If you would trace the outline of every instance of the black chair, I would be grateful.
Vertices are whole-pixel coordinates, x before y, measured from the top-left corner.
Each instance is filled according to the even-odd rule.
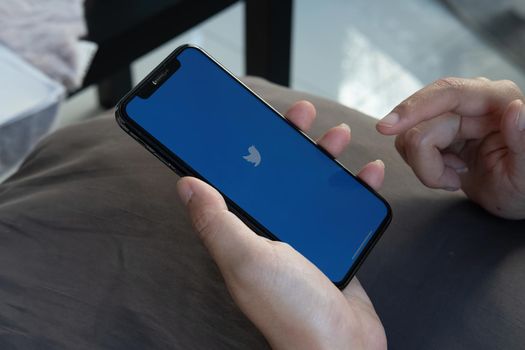
[[[83,86],[78,91],[97,83],[100,105],[107,108],[112,107],[132,86],[130,64],[138,58],[237,2],[236,0],[87,0],[85,6],[88,29],[87,39],[98,44],[99,49],[87,74]],[[289,85],[292,5],[292,0],[245,0],[245,45],[247,74],[260,76],[282,85]]]

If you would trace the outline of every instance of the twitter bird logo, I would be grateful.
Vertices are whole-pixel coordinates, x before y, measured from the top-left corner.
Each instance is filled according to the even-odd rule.
[[[259,152],[255,146],[253,145],[251,145],[248,149],[249,154],[243,157],[245,160],[251,163],[256,167],[260,164],[261,160],[261,156]]]

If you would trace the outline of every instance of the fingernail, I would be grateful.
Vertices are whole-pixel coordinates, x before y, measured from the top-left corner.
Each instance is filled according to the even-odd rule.
[[[461,174],[468,172],[468,167],[463,167],[455,169],[456,173]]]
[[[445,187],[444,189],[447,191],[454,192],[460,189],[456,187]]]
[[[385,165],[383,161],[379,159],[377,160],[376,160],[373,162],[377,164],[383,168],[385,168]]]
[[[179,180],[177,184],[177,190],[179,197],[184,205],[186,206],[190,200],[193,195],[193,192],[190,186],[184,181]]]
[[[399,116],[397,113],[393,112],[387,115],[379,121],[379,125],[380,124],[387,127],[392,127],[396,124],[397,124],[399,120]]]
[[[351,129],[349,125],[345,123],[342,123],[337,126],[348,130],[349,132]]]
[[[525,130],[525,104],[521,104],[521,106],[520,110],[516,119],[516,123],[519,131],[521,131]]]

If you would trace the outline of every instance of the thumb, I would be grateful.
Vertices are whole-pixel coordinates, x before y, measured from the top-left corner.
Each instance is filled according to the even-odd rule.
[[[503,115],[501,128],[504,140],[509,150],[509,158],[510,162],[509,166],[513,169],[514,174],[517,174],[519,178],[525,180],[525,106],[522,100],[515,100],[509,104]]]
[[[239,218],[229,211],[223,198],[217,190],[201,180],[191,177],[182,177],[177,184],[177,189],[179,196],[187,208],[193,226],[205,246],[225,277],[254,256],[261,242],[261,238],[248,228]]]

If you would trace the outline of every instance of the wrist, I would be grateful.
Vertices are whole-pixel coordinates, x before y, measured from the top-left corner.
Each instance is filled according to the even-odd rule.
[[[328,320],[313,320],[311,324],[307,325],[304,324],[300,327],[290,327],[282,332],[276,337],[267,337],[267,339],[273,349],[299,349],[303,350],[314,349],[328,349],[332,350],[343,349],[359,349],[382,350],[387,349],[387,342],[384,329],[378,317],[374,312],[358,318],[351,316],[355,314],[355,310],[349,310],[341,317],[333,317]]]

